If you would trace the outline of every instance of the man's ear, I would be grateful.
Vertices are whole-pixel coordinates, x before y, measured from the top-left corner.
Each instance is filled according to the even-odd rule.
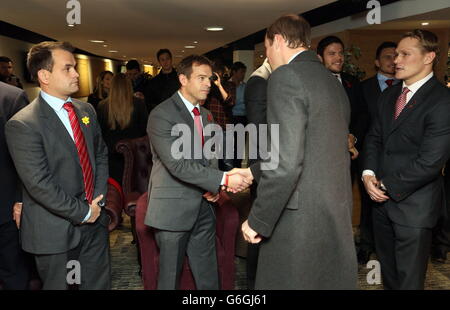
[[[425,54],[424,64],[429,65],[427,64],[432,64],[436,56],[436,53],[434,52],[429,52]]]
[[[321,55],[317,54],[317,55],[323,65],[324,62],[323,59]]]
[[[381,67],[380,63],[378,59],[377,58],[374,62],[376,67],[379,68]]]
[[[179,78],[180,84],[183,86],[187,85],[188,81],[188,77],[187,79],[186,75],[182,74],[180,74],[178,78]]]
[[[41,84],[48,85],[51,74],[52,73],[47,70],[43,69],[40,69],[37,74],[39,83]]]

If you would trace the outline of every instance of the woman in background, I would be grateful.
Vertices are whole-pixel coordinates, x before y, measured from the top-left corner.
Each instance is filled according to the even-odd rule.
[[[88,102],[93,105],[96,110],[100,101],[107,98],[111,85],[111,81],[113,77],[114,74],[110,71],[102,71],[97,78],[95,87],[93,93],[88,96]]]
[[[98,108],[98,120],[102,130],[103,138],[108,148],[109,166],[109,171],[110,177],[114,179],[120,184],[122,184],[124,161],[122,154],[118,153],[115,148],[116,143],[121,140],[141,137],[146,135],[146,130],[148,114],[144,101],[133,96],[133,90],[131,81],[124,73],[120,73],[113,76],[108,97],[100,102]]]

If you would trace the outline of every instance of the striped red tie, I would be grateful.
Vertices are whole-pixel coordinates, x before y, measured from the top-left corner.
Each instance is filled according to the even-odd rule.
[[[198,133],[202,140],[202,147],[204,144],[204,139],[202,127],[201,120],[201,115],[198,108],[196,107],[194,107],[194,108],[192,111],[194,115],[194,123],[196,127]]]
[[[406,87],[404,87],[401,94],[398,98],[396,102],[395,109],[395,113],[394,118],[397,119],[405,106],[406,106],[407,102],[407,93],[411,91]]]
[[[72,127],[75,144],[78,152],[79,157],[83,175],[86,197],[90,205],[91,204],[93,197],[94,188],[92,168],[89,158],[89,156],[84,136],[79,123],[73,104],[71,102],[67,102],[62,106],[68,113],[71,127]]]

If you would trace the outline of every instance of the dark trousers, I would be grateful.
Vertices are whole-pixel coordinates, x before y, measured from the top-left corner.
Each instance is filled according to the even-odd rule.
[[[19,239],[19,232],[14,221],[9,221],[0,225],[0,280],[3,284],[3,289],[14,290],[24,290],[28,288],[29,278],[29,267],[27,263],[26,256],[27,255],[21,248]]]
[[[38,271],[42,281],[44,290],[66,290],[70,288],[77,288],[81,290],[107,290],[111,288],[111,275],[109,245],[109,236],[107,228],[98,222],[91,224],[83,224],[80,226],[81,232],[81,239],[79,245],[75,248],[65,253],[44,255],[35,255],[36,262]],[[79,285],[69,285],[67,280],[68,276],[76,268],[71,265],[67,266],[69,261],[78,261],[80,268],[80,279],[81,281]]]
[[[391,221],[388,216],[386,210],[383,206],[378,206],[373,209],[373,219],[374,235],[377,257],[380,263],[384,289],[407,290],[420,290],[424,289],[424,285],[431,243],[432,229],[407,227],[399,225]]]
[[[197,290],[215,290],[219,289],[219,285],[217,261],[215,243],[215,216],[211,206],[207,202],[202,202],[199,214],[195,224],[191,231],[175,231],[155,230],[155,239],[160,250],[159,265],[158,290],[173,290],[179,288],[181,271],[186,254],[189,259],[189,263],[195,282]]]

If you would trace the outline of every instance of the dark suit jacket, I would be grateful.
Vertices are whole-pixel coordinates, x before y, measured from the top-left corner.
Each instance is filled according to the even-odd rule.
[[[374,120],[378,110],[377,105],[378,99],[382,92],[381,91],[378,80],[377,75],[375,75],[363,81],[361,84],[363,96],[368,108],[369,117],[370,121]]]
[[[443,182],[441,171],[450,155],[450,90],[437,81],[436,77],[431,77],[415,94],[408,103],[398,118],[394,120],[395,103],[401,92],[402,84],[400,83],[385,90],[381,95],[378,102],[379,110],[376,118],[366,139],[366,144],[364,150],[364,169],[369,169],[375,172],[378,179],[382,180],[391,199],[384,203],[389,216],[394,223],[411,227],[425,227],[430,228],[435,225],[442,206]]]
[[[22,202],[21,187],[18,176],[11,158],[9,152],[6,142],[5,131],[5,124],[13,115],[28,104],[28,99],[24,91],[16,87],[0,82],[0,169],[1,173],[0,182],[0,225],[4,223],[12,220],[12,208],[15,202]]]
[[[177,92],[173,96],[159,105],[150,113],[147,130],[150,142],[153,163],[148,190],[149,196],[145,224],[162,230],[179,231],[186,231],[191,230],[195,223],[202,203],[207,201],[201,196],[207,191],[217,193],[224,173],[218,170],[218,159],[206,159],[203,154],[196,160],[194,156],[195,145],[201,144],[194,126],[194,120]],[[191,143],[191,148],[185,155],[178,157],[174,155],[173,148],[177,150],[181,147],[176,143],[181,141],[179,135],[184,138],[182,143]],[[206,109],[201,106],[200,111],[204,128],[209,124],[213,123],[212,114]],[[190,133],[184,135],[182,129],[189,129]],[[205,146],[210,138],[205,134]],[[187,145],[183,145],[182,149],[187,151]],[[193,136],[197,136],[195,142]]]
[[[321,64],[316,54],[311,51],[303,51],[293,61],[274,70],[268,81],[267,100],[267,120],[269,125],[279,124],[279,135],[270,129],[270,137],[275,146],[271,149],[279,154],[279,163],[257,173],[258,167],[262,167],[263,163],[252,165],[251,169],[254,176],[261,174],[258,185],[258,196],[253,204],[248,220],[249,226],[265,238],[260,245],[256,289],[335,289],[356,288],[357,274],[357,264],[352,232],[351,219],[352,200],[350,172],[350,159],[347,142],[350,117],[350,107],[344,90],[337,79]]]
[[[6,136],[11,155],[24,186],[23,191],[23,207],[21,220],[22,244],[24,250],[36,254],[51,254],[62,253],[76,247],[79,243],[81,234],[79,225],[88,214],[89,206],[85,198],[83,178],[80,162],[75,144],[64,126],[52,108],[51,108],[40,95],[34,101],[9,120],[6,126]],[[93,173],[94,183],[94,198],[102,193],[106,199],[108,173],[107,150],[102,138],[94,109],[92,105],[76,100],[72,100],[74,105],[86,142]],[[108,226],[108,219],[103,210],[98,220],[103,225]],[[89,117],[89,124],[85,124],[80,120],[85,117]]]
[[[351,109],[351,119],[349,129],[350,133],[354,135],[358,140],[356,146],[357,149],[361,149],[363,144],[364,139],[368,129],[369,119],[369,114],[367,104],[364,99],[361,87],[361,84],[358,79],[346,73],[342,72],[341,74],[342,84],[347,94],[350,103]]]

